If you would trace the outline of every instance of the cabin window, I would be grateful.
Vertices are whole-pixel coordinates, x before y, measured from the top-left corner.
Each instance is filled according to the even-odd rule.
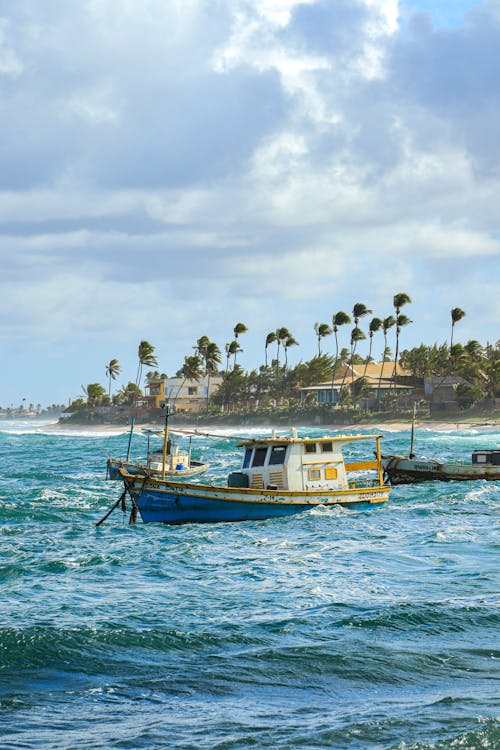
[[[285,460],[286,450],[287,446],[273,446],[271,450],[269,461],[269,465],[280,465],[284,464]]]
[[[477,456],[477,463],[486,463],[486,454],[476,454]]]
[[[316,443],[305,443],[305,452],[308,453],[316,453],[317,449]]]
[[[255,449],[254,457],[253,458],[252,467],[258,467],[264,465],[267,452],[267,447],[261,447]]]
[[[336,468],[331,467],[327,467],[325,470],[325,479],[329,480],[336,479],[337,479],[338,475],[338,472]]]
[[[308,480],[311,481],[317,481],[321,479],[321,470],[319,469],[314,468],[314,469],[310,468],[308,471]]]
[[[321,448],[322,452],[333,452],[333,445],[332,441],[328,441],[328,442],[325,441],[321,443]]]
[[[250,448],[246,448],[242,468],[247,468],[250,466],[250,462],[252,453],[252,449]]]

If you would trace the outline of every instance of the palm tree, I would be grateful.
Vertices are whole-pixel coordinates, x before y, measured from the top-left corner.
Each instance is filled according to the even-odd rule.
[[[135,384],[139,386],[141,379],[143,366],[145,365],[149,367],[158,367],[158,362],[156,356],[154,356],[155,347],[147,341],[144,340],[140,342],[138,349],[138,369]]]
[[[279,355],[280,345],[284,344],[285,340],[292,335],[286,327],[281,327],[276,330],[277,354],[277,368],[279,368]]]
[[[350,317],[346,312],[340,311],[333,315],[332,320],[332,329],[335,336],[336,348],[335,360],[334,365],[332,371],[332,378],[331,389],[333,392],[333,387],[339,356],[338,336],[337,335],[339,327],[343,325],[348,324],[352,321]]]
[[[396,323],[395,318],[391,315],[383,319],[382,325],[382,329],[384,337],[384,348],[383,355],[382,366],[379,377],[377,393],[377,411],[379,410],[381,382],[383,373],[388,350],[387,341],[387,336],[389,329],[393,327]]]
[[[383,326],[383,322],[379,317],[375,317],[370,321],[369,328],[369,334],[370,340],[369,353],[365,363],[365,366],[363,374],[363,378],[367,377],[366,376],[366,372],[368,364],[371,359],[372,346],[373,342],[373,337],[374,333],[380,330]]]
[[[194,380],[198,382],[203,375],[202,360],[199,355],[185,356],[183,365],[177,373],[177,377],[183,377],[183,379],[174,398],[174,407],[180,392],[186,381],[187,380]]]
[[[276,332],[271,332],[267,334],[265,342],[265,363],[266,369],[268,365],[267,356],[267,352],[268,346],[276,341]]]
[[[406,325],[412,321],[405,316],[400,316],[400,311],[402,307],[408,303],[411,303],[411,299],[407,293],[399,293],[394,295],[393,300],[393,304],[396,314],[396,347],[393,372],[393,383],[395,387],[396,372],[399,350],[399,334],[402,326]]]
[[[354,380],[353,361],[354,355],[357,342],[366,338],[365,334],[359,329],[360,328],[356,326],[352,329],[350,341],[351,345],[350,363],[351,371],[351,384]],[[339,399],[344,385],[347,373],[347,366],[342,379],[342,381],[339,392]]]
[[[324,323],[317,323],[317,321],[314,325],[314,330],[315,330],[318,342],[318,357],[322,356],[321,355],[321,338],[331,335],[332,330],[328,324]]]
[[[453,343],[453,338],[454,328],[455,324],[461,320],[466,314],[463,310],[457,307],[451,310],[451,319],[452,323],[451,326],[450,349],[451,350]]]
[[[240,322],[235,325],[234,330],[233,328],[234,332],[235,339],[238,339],[239,334],[246,333],[248,330],[247,326]]]
[[[233,351],[232,351],[234,359],[233,362],[233,370],[236,366],[236,361],[237,355],[239,352],[243,352],[243,350],[239,342],[240,341],[235,340],[233,343]]]
[[[230,343],[225,343],[226,361],[226,367],[225,374],[227,375],[229,367],[229,361],[232,356],[236,356],[236,353],[241,350],[241,348],[238,341],[234,340]]]
[[[372,313],[372,310],[368,309],[364,303],[356,303],[353,308],[352,314],[355,326],[357,329],[360,318],[364,317],[367,315]]]
[[[393,386],[395,391],[396,381],[396,371],[398,359],[398,353],[399,335],[402,327],[412,323],[412,320],[403,314],[398,314],[396,320],[396,350],[394,366],[393,375]]]
[[[221,362],[222,358],[221,352],[218,346],[215,342],[210,341],[204,346],[202,355],[205,363],[205,373],[207,376],[207,412],[209,407],[210,387],[210,379],[211,375],[216,374],[218,370],[218,366]]]
[[[106,366],[106,375],[109,379],[109,384],[108,395],[110,398],[111,390],[111,380],[115,380],[117,376],[121,370],[121,368],[117,359],[112,359]]]
[[[297,345],[300,343],[292,336],[294,335],[290,335],[284,340],[283,344],[285,355],[285,371],[287,367],[287,350],[292,346]]]
[[[353,363],[356,346],[358,341],[365,340],[366,338],[365,334],[357,326],[352,330],[351,335],[351,384],[354,380],[354,376]]]
[[[198,339],[195,348],[194,346],[195,354],[198,354],[203,357],[205,352],[206,348],[210,342],[209,336],[203,335]]]

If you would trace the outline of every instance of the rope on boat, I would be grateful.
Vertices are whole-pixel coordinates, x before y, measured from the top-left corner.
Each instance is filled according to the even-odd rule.
[[[195,436],[212,437],[229,440],[248,441],[250,438],[248,436],[225,435],[217,434],[218,433],[201,432],[197,430],[187,430],[178,428],[174,426],[170,428],[170,431],[174,433],[178,433]]]
[[[106,514],[96,523],[96,527],[100,526],[111,514],[118,506],[118,505],[122,504],[122,511],[123,509],[123,503],[124,505],[127,489],[126,487],[116,502]]]
[[[138,510],[134,495],[131,490],[133,483],[129,483],[124,478],[125,489],[124,493],[128,490],[132,505],[129,520],[129,525],[135,524],[137,518],[137,514]],[[143,481],[138,494],[139,498],[141,496],[144,490],[146,482],[151,478],[151,474],[149,470],[146,470],[144,476]]]

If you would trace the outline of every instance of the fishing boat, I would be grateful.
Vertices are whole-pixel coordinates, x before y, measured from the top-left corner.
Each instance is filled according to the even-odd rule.
[[[162,452],[149,452],[145,461],[132,462],[110,457],[107,460],[106,475],[109,480],[121,480],[121,472],[122,468],[126,473],[141,476],[147,475],[156,476],[162,476],[163,460]],[[166,461],[165,476],[180,479],[187,478],[204,472],[208,470],[209,464],[204,462],[191,459],[189,452],[176,452],[174,447],[174,452],[167,454]]]
[[[111,457],[107,458],[106,473],[106,478],[112,480],[120,480],[122,468],[127,474],[142,476],[148,476],[167,477],[182,480],[207,471],[209,467],[208,463],[192,459],[191,452],[191,439],[190,437],[188,450],[183,450],[175,442],[170,439],[168,432],[168,420],[166,420],[165,433],[154,430],[143,430],[142,434],[148,437],[146,460],[130,461],[130,442],[126,460]],[[150,451],[150,440],[152,436],[159,436],[163,434],[165,451]]]
[[[500,480],[500,450],[473,450],[471,463],[446,463],[431,459],[418,459],[414,455],[406,456],[383,456],[382,461],[385,474],[391,485],[400,484],[408,484],[434,480],[443,481],[496,480]]]
[[[388,500],[390,489],[384,482],[380,445],[381,435],[351,435],[315,438],[299,438],[293,428],[291,437],[256,438],[243,441],[237,446],[245,449],[241,468],[228,474],[227,485],[174,482],[164,478],[134,475],[121,468],[120,474],[124,484],[123,494],[104,518],[121,502],[123,507],[127,495],[132,499],[131,523],[138,512],[145,523],[154,522],[173,524],[257,520],[288,516],[321,506],[329,507],[368,508],[379,506]],[[375,440],[375,460],[345,460],[343,450],[362,440]]]
[[[390,485],[416,483],[428,481],[458,481],[481,480],[500,480],[500,449],[479,449],[472,452],[471,463],[445,463],[434,459],[422,458],[417,458],[414,452],[415,420],[416,411],[414,407],[412,423],[410,448],[408,456],[400,455],[392,455],[382,456],[382,460],[385,476]]]

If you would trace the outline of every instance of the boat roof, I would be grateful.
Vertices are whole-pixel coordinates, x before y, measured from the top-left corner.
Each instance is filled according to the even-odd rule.
[[[296,436],[278,436],[255,438],[248,439],[238,444],[237,447],[247,447],[264,444],[267,445],[282,445],[297,444],[314,443],[320,441],[337,442],[341,443],[362,440],[383,438],[381,434],[365,434],[361,435],[349,435],[331,436],[325,435],[321,436],[300,438]]]

